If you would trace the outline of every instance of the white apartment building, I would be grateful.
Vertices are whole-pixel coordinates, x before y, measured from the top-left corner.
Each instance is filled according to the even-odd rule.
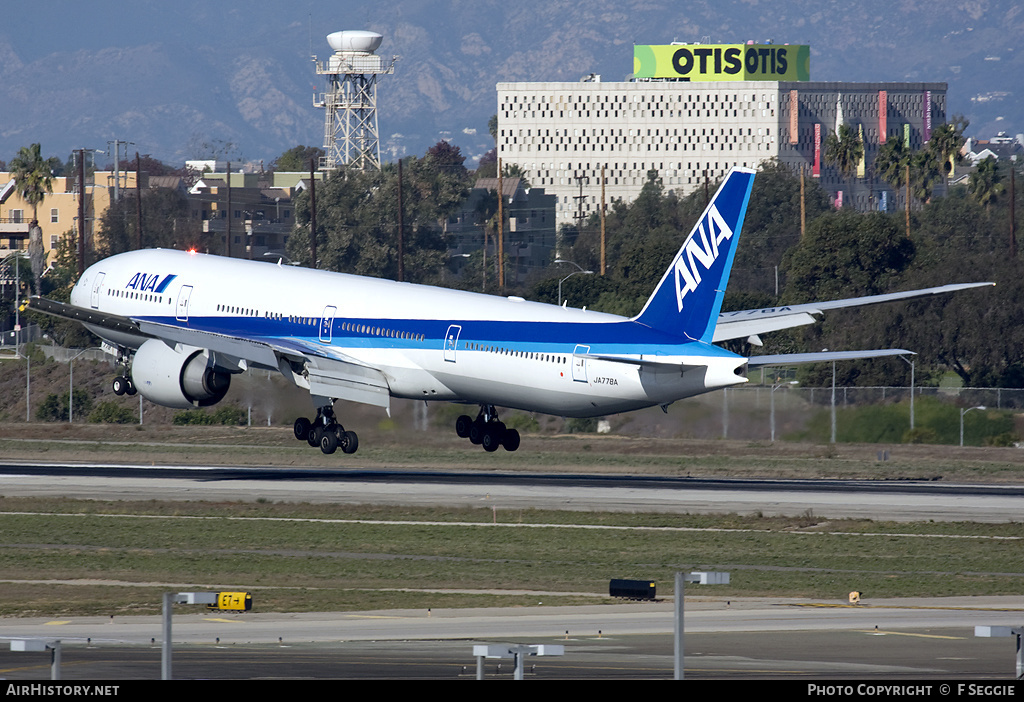
[[[897,193],[872,175],[872,165],[879,146],[888,138],[909,138],[912,149],[921,148],[932,128],[946,120],[946,83],[854,83],[791,81],[724,81],[700,82],[649,80],[630,82],[601,82],[598,76],[579,83],[498,83],[498,156],[504,164],[516,164],[525,170],[529,182],[557,196],[556,215],[559,226],[600,210],[603,167],[606,203],[618,197],[628,203],[636,197],[653,169],[666,188],[684,196],[727,173],[734,166],[755,167],[772,157],[819,180],[826,190],[862,210],[896,207]],[[845,122],[861,132],[866,154],[855,182],[840,176],[823,158],[827,133]]]

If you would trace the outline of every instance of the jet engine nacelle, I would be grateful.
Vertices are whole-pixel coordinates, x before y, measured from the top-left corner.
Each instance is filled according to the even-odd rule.
[[[230,385],[230,374],[214,367],[206,350],[187,346],[172,347],[157,339],[151,339],[144,342],[135,353],[131,371],[132,380],[136,388],[146,399],[163,406],[182,409],[211,406],[223,399]]]

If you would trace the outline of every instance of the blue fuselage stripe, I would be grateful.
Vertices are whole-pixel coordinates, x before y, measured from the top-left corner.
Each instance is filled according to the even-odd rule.
[[[733,356],[730,352],[715,346],[664,333],[632,321],[598,323],[476,320],[435,320],[368,318],[335,318],[331,325],[330,345],[335,347],[409,349],[442,349],[451,325],[461,327],[456,350],[484,350],[488,347],[511,348],[517,351],[544,353],[572,353],[578,345],[589,346],[590,354]],[[171,316],[141,318],[157,323],[266,341],[278,340],[320,345],[323,318],[307,317],[301,322],[260,317],[214,316],[190,316],[186,323]]]

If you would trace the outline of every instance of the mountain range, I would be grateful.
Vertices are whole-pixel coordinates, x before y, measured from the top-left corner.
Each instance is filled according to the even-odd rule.
[[[314,93],[326,87],[310,57],[329,58],[326,35],[342,29],[369,29],[385,36],[378,54],[397,57],[394,74],[380,77],[378,109],[383,160],[423,152],[440,139],[449,139],[473,161],[494,146],[486,125],[496,110],[497,81],[574,81],[595,72],[606,81],[624,81],[632,71],[632,45],[701,41],[715,43],[764,42],[810,44],[812,81],[935,81],[948,83],[947,115],[965,114],[972,122],[966,133],[980,138],[1024,132],[1024,51],[1017,48],[1024,31],[1024,6],[1013,0],[964,0],[835,2],[818,0],[695,0],[685,3],[662,0],[524,0],[515,4],[488,0],[390,0],[293,3],[180,0],[176,4],[147,0],[127,3],[102,0],[86,3],[45,0],[6,6],[0,30],[0,160],[9,161],[20,147],[40,141],[45,155],[66,158],[73,148],[107,149],[113,139],[132,143],[127,148],[178,166],[185,158],[223,158],[264,164],[297,144],[322,145],[324,113],[313,106]]]

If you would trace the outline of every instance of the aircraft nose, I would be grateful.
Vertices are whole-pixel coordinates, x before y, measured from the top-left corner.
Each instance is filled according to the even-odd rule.
[[[89,271],[86,271],[76,284],[73,287],[70,296],[70,301],[72,305],[79,306],[84,306],[86,291],[88,287],[88,281],[91,277]]]

